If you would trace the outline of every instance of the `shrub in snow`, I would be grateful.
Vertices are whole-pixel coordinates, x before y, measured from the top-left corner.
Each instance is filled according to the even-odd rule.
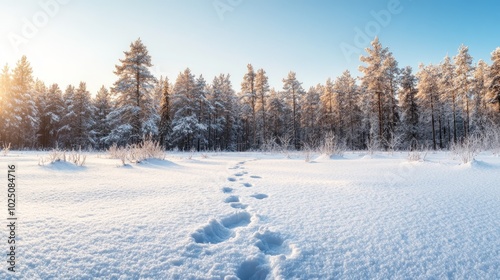
[[[165,159],[165,153],[161,146],[159,142],[149,139],[147,139],[138,144],[127,145],[126,147],[119,147],[114,143],[108,150],[110,157],[116,159],[120,159],[123,165],[125,165],[127,160],[134,163],[138,163],[143,161],[147,159],[153,158],[163,160]]]
[[[8,144],[4,143],[3,144],[2,150],[1,150],[4,156],[7,156],[8,152],[9,153],[11,145],[11,143]]]
[[[466,138],[461,142],[452,144],[450,147],[450,151],[455,155],[458,156],[462,163],[467,163],[472,162],[480,151],[482,142],[480,137],[476,136],[470,136]]]
[[[340,144],[337,140],[333,132],[328,132],[325,136],[323,141],[320,147],[320,152],[324,155],[329,156],[329,157],[337,155],[338,156],[342,156],[345,150],[345,145]]]
[[[409,161],[425,161],[425,159],[427,155],[428,151],[423,152],[421,151],[413,150],[408,153],[408,157],[407,157]]]
[[[86,155],[82,154],[81,148],[77,151],[73,150],[69,155],[69,161],[76,165],[77,166],[84,166],[86,159]]]

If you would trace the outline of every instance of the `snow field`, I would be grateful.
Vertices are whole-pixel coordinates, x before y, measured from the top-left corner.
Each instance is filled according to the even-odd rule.
[[[404,153],[367,155],[360,153],[348,153],[342,158],[331,159],[319,156],[308,164],[298,153],[287,159],[280,155],[253,153],[222,153],[189,159],[182,153],[169,154],[166,161],[152,160],[128,166],[119,166],[119,160],[107,159],[105,154],[89,154],[84,168],[67,163],[38,165],[39,152],[12,152],[6,157],[0,157],[0,163],[16,162],[19,167],[19,249],[19,279],[336,279],[438,278],[500,279],[500,190],[498,182],[500,159],[484,152],[471,164],[461,164],[445,152],[429,154],[424,162],[408,162]],[[0,271],[0,278],[9,279],[5,269]],[[6,240],[7,231],[1,231],[1,240]]]

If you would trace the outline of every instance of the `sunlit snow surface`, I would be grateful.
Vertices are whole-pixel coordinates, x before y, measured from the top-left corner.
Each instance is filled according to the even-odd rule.
[[[18,278],[25,279],[500,279],[500,157],[484,152],[471,164],[462,164],[449,153],[429,153],[423,162],[409,162],[406,153],[378,153],[374,155],[347,152],[343,157],[332,158],[316,155],[311,162],[306,162],[302,153],[291,154],[289,158],[282,154],[246,153],[211,153],[207,154],[169,153],[165,161],[155,160],[124,166],[104,154],[90,153],[84,168],[65,163],[39,165],[39,157],[46,156],[44,152],[14,152],[0,158],[2,181],[6,182],[7,163],[17,163],[18,182],[17,274],[7,272],[6,256],[0,271],[0,279]],[[7,253],[7,229],[0,230],[0,248]],[[6,192],[0,206],[7,212]]]

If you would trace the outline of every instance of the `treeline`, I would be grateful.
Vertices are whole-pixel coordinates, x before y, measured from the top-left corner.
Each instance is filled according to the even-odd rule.
[[[497,131],[500,124],[500,47],[491,53],[492,65],[480,60],[475,65],[466,46],[461,46],[456,56],[447,57],[438,65],[421,65],[415,74],[411,67],[400,68],[389,49],[383,47],[376,38],[360,59],[363,64],[360,68],[361,77],[355,78],[347,71],[337,78],[307,89],[303,88],[295,72],[290,72],[283,80],[283,87],[279,90],[270,87],[265,69],[255,69],[249,63],[238,93],[234,89],[229,75],[221,74],[208,83],[202,75],[195,76],[189,68],[180,73],[173,83],[166,77],[154,77],[148,69],[153,65],[147,49],[140,39],[132,43],[115,71],[117,80],[109,90],[103,86],[93,98],[83,81],[76,87],[71,85],[62,90],[58,84],[46,85],[34,77],[31,67],[26,57],[22,57],[12,71],[6,64],[0,76],[0,143],[11,143],[13,148],[85,148],[104,149],[114,144],[123,146],[151,138],[160,142],[166,149],[242,151],[280,145],[296,149],[319,146],[326,135],[335,135],[336,143],[352,150],[363,149],[411,149],[420,148],[445,149],[471,136]]]

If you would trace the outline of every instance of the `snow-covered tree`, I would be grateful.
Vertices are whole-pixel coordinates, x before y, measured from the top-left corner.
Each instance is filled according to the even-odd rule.
[[[270,130],[270,134],[266,140],[267,142],[271,138],[275,139],[283,136],[288,133],[288,129],[286,117],[288,113],[286,112],[291,111],[287,105],[284,100],[283,93],[276,91],[273,87],[270,92],[267,104],[267,109],[268,123]]]
[[[200,149],[206,144],[205,134],[207,131],[206,119],[205,119],[208,106],[208,102],[206,98],[205,81],[201,76],[197,80],[188,67],[184,72],[180,73],[177,78],[173,89],[172,104],[173,117],[172,124],[172,130],[174,143],[182,150],[189,150],[193,148]]]
[[[166,148],[170,148],[172,145],[171,141],[172,127],[172,88],[167,77],[161,77],[157,86],[157,91],[161,94],[160,111],[159,137],[161,145]]]
[[[412,68],[408,66],[401,71],[401,88],[399,101],[401,110],[401,122],[400,131],[402,132],[404,144],[412,150],[416,149],[419,137],[418,133],[419,131],[419,115],[416,96],[417,94],[417,79],[412,73]]]
[[[457,134],[458,108],[458,98],[454,83],[455,79],[455,67],[452,62],[450,57],[446,56],[439,66],[439,73],[440,73],[438,82],[439,92],[439,99],[442,105],[439,112],[438,123],[440,127],[440,131],[439,135],[442,135],[441,139],[444,139],[448,144],[457,142],[458,132]]]
[[[13,71],[10,89],[11,95],[9,102],[10,103],[7,121],[7,128],[9,129],[11,138],[9,142],[18,147],[33,147],[36,142],[36,131],[38,125],[35,94],[33,92],[34,81],[30,64],[24,55],[18,62]]]
[[[388,68],[392,65],[391,61],[386,61],[389,55],[388,49],[383,47],[377,37],[371,44],[371,48],[366,48],[367,55],[359,57],[361,61],[367,65],[358,67],[363,76],[361,77],[362,85],[366,90],[365,90],[369,104],[368,111],[366,115],[370,128],[370,137],[373,145],[378,146],[387,142],[388,134],[391,130],[392,119],[388,119],[385,112],[387,108],[391,105],[390,101],[390,90],[388,87],[391,78],[388,74]]]
[[[125,58],[120,60],[121,65],[116,65],[116,69],[114,73],[118,76],[118,80],[114,84],[112,91],[115,97],[116,107],[114,111],[108,116],[108,120],[114,120],[113,125],[113,129],[109,137],[107,138],[108,142],[135,143],[141,141],[144,137],[158,135],[158,125],[159,115],[153,105],[152,92],[157,81],[155,77],[150,72],[149,68],[152,67],[151,58],[146,47],[139,38],[137,40],[130,45],[130,50],[124,52]]]
[[[487,93],[488,89],[487,86],[489,74],[489,66],[483,60],[479,60],[475,68],[473,75],[473,79],[471,87],[472,96],[473,100],[473,111],[471,115],[471,131],[483,131],[486,127],[489,122],[488,105],[488,100]]]
[[[64,103],[62,97],[62,92],[58,85],[59,84],[54,84],[47,88],[41,82],[37,82],[37,86],[35,86],[37,93],[38,101],[37,101],[39,124],[37,135],[39,145],[44,148],[55,147],[58,140],[58,132],[60,128],[62,117],[64,110]]]
[[[490,80],[491,80],[489,88],[489,102],[492,104],[496,104],[497,108],[497,120],[500,120],[500,47],[491,53],[492,66],[491,64],[490,69]]]
[[[10,89],[11,79],[11,74],[8,65],[5,65],[0,76],[0,145],[7,141],[6,136],[7,138],[6,128],[8,125],[7,123],[9,119],[9,114],[11,110],[10,101],[11,93]],[[9,143],[4,143],[7,144]]]
[[[221,74],[221,75],[215,77],[211,85],[208,98],[211,108],[209,131],[209,147],[212,149],[235,150],[236,148],[235,137],[236,133],[237,104],[237,98],[231,84],[230,76]]]
[[[241,84],[241,88],[240,97],[242,105],[244,116],[242,116],[245,121],[246,125],[246,140],[250,148],[256,148],[257,138],[257,124],[256,120],[257,108],[257,101],[258,99],[256,91],[256,74],[252,65],[248,63],[247,68],[247,72],[244,76]]]
[[[336,79],[333,85],[333,90],[335,93],[335,109],[334,109],[337,126],[336,135],[341,141],[345,141],[346,145],[350,148],[359,147],[362,143],[359,142],[360,137],[361,117],[362,113],[359,104],[359,91],[355,80],[351,75],[349,71],[344,71],[342,75]]]
[[[257,100],[256,105],[256,111],[258,111],[258,116],[256,120],[257,128],[258,140],[260,144],[267,138],[267,132],[266,107],[266,102],[268,97],[269,91],[268,77],[267,77],[266,73],[263,69],[259,69],[256,74],[255,79],[255,92]]]
[[[95,108],[95,112],[94,116],[95,124],[94,128],[95,136],[95,144],[98,149],[105,149],[107,146],[105,140],[111,131],[111,127],[109,122],[107,116],[111,113],[113,106],[111,98],[111,94],[108,89],[103,85],[99,90],[93,102]]]
[[[76,149],[85,148],[89,145],[94,145],[94,132],[92,129],[95,123],[94,118],[95,107],[92,102],[90,94],[86,87],[86,83],[82,81],[74,92],[71,99],[67,100],[71,103],[69,104],[67,118],[69,121],[66,125],[67,132],[70,138],[67,141],[68,148]]]
[[[433,65],[421,65],[417,76],[419,80],[417,97],[418,103],[418,107],[421,108],[420,122],[428,127],[430,123],[430,133],[432,136],[432,146],[435,151],[437,149],[436,130],[436,117],[439,99],[439,90],[437,81],[439,80],[439,68]],[[428,128],[423,132],[426,139],[428,134]]]
[[[304,94],[300,102],[302,110],[301,119],[301,124],[303,136],[301,138],[303,142],[311,146],[317,145],[321,138],[320,132],[321,132],[320,122],[321,116],[321,102],[320,97],[323,89],[321,85],[317,85],[316,87],[310,87],[308,91]]]
[[[322,106],[321,107],[321,118],[322,128],[325,132],[330,131],[328,132],[333,132],[335,128],[335,115],[334,111],[335,105],[335,100],[333,84],[331,78],[328,78],[324,86],[322,86],[322,94],[320,98]]]
[[[467,137],[469,133],[470,123],[470,116],[471,84],[473,70],[472,63],[472,58],[469,53],[467,46],[462,45],[459,49],[458,54],[454,58],[455,66],[455,89],[456,89],[459,101],[461,104],[464,115],[463,118],[463,127],[464,137]]]
[[[285,100],[291,108],[291,120],[292,142],[296,149],[300,149],[300,113],[301,115],[300,101],[305,92],[301,85],[302,83],[297,80],[295,72],[291,71],[288,74],[287,78],[283,79],[283,93]]]

